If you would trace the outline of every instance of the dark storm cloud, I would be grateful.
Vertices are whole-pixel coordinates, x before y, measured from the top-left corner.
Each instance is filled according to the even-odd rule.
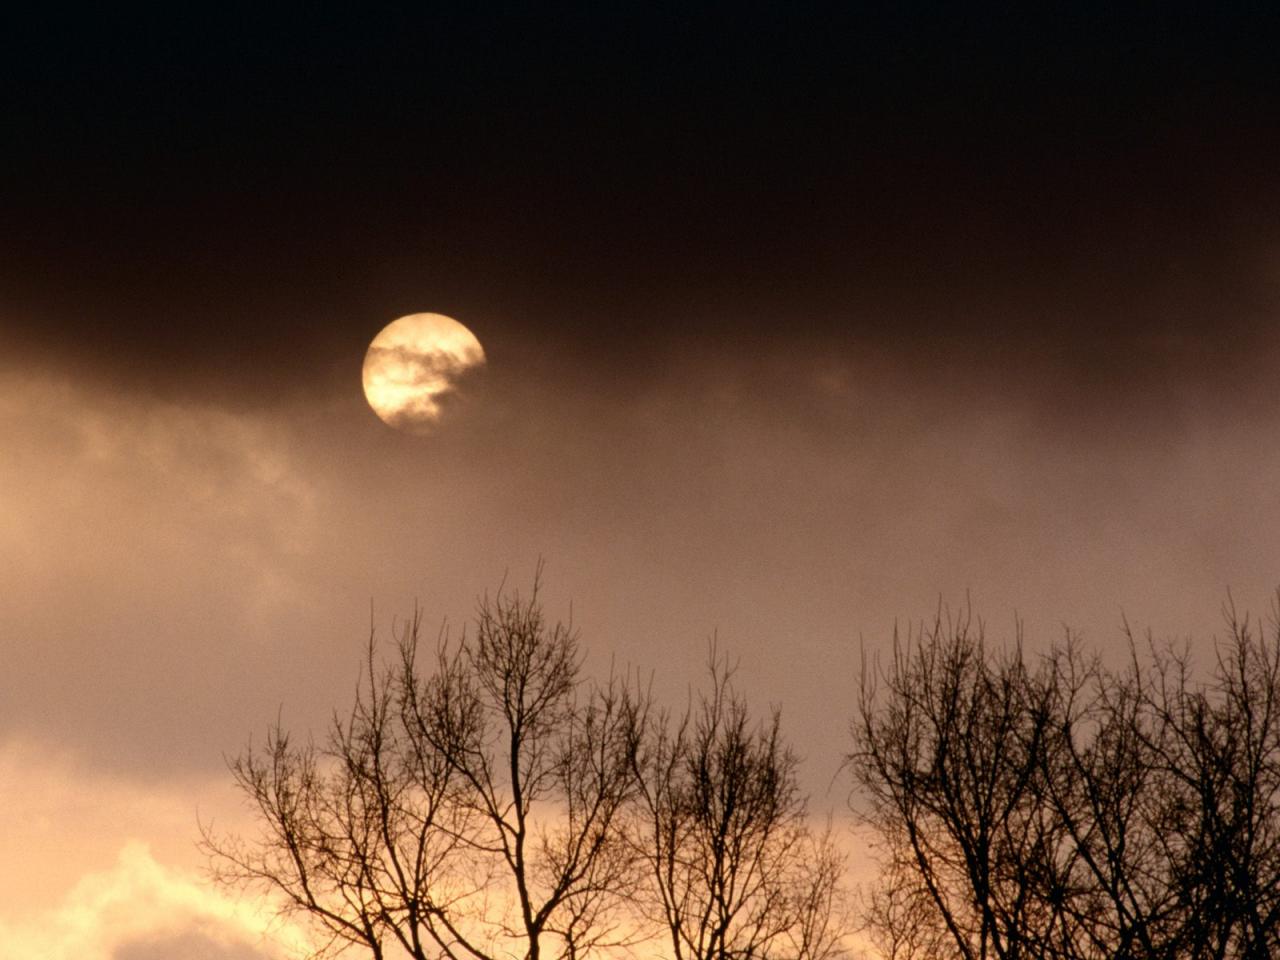
[[[810,338],[812,348],[941,374],[960,357],[995,389],[998,377],[1107,396],[1144,380],[1235,378],[1232,358],[1256,349],[1274,313],[1278,178],[1268,21],[1221,10],[1208,19],[1172,11],[1142,22],[1108,10],[1009,18],[922,9],[672,14],[610,4],[610,12],[409,15],[395,20],[285,17],[133,20],[120,16],[21,25],[10,34],[7,168],[22,188],[6,193],[0,284],[5,362],[52,364],[138,392],[259,406],[329,389],[352,374],[370,337],[392,316],[428,308],[464,318],[494,357],[543,354],[631,387],[662,374],[665,357],[707,343],[745,354],[786,350],[777,333]],[[1226,340],[1226,363],[1184,362]]]

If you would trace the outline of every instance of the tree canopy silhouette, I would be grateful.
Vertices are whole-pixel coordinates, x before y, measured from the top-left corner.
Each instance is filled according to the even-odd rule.
[[[1184,647],[1160,646],[1129,631],[1128,666],[1110,671],[1072,636],[1041,658],[1028,659],[1021,642],[994,650],[967,611],[954,619],[941,616],[896,641],[886,668],[864,669],[850,762],[857,786],[859,808],[880,839],[882,877],[867,905],[867,923],[885,955],[898,959],[952,954],[965,958],[1094,960],[1106,957],[1252,960],[1280,956],[1280,618],[1265,626],[1225,607],[1228,633],[1201,674]]]
[[[229,884],[267,890],[325,934],[321,954],[359,947],[375,957],[464,960],[583,958],[665,939],[687,960],[822,960],[838,952],[841,868],[829,836],[811,831],[796,781],[796,758],[782,741],[776,712],[763,724],[752,723],[745,701],[733,692],[727,662],[712,658],[711,691],[674,727],[637,684],[611,676],[600,684],[584,679],[577,633],[569,625],[544,619],[536,581],[528,598],[503,592],[480,602],[473,630],[455,639],[442,634],[432,654],[424,653],[420,615],[404,625],[391,664],[381,665],[372,637],[353,707],[334,721],[324,744],[298,743],[279,723],[231,763],[232,775],[263,828],[256,837],[203,833],[215,876]]]
[[[438,644],[430,672],[421,663],[421,619],[415,615],[399,637],[397,661],[380,669],[370,641],[368,669],[348,716],[335,720],[324,748],[297,744],[277,724],[261,750],[250,748],[231,764],[236,783],[253,804],[266,831],[256,840],[205,834],[216,873],[226,881],[267,887],[327,931],[329,947],[360,945],[381,959],[390,943],[419,960],[440,956],[465,960],[494,960],[514,954],[537,960],[551,941],[560,957],[575,957],[628,935],[613,917],[634,874],[630,853],[616,827],[633,790],[632,759],[638,745],[635,704],[621,682],[584,683],[576,633],[569,626],[544,620],[535,585],[529,599],[503,594],[481,601],[474,632]]]
[[[733,666],[713,645],[708,662],[709,685],[678,719],[663,711],[649,726],[643,749],[636,755],[638,788],[637,850],[648,872],[653,917],[668,933],[675,960],[712,960],[716,958],[785,957],[797,960],[824,960],[839,953],[844,919],[840,885],[845,863],[829,834],[813,831],[797,781],[797,756],[782,742],[779,711],[775,708],[764,722],[753,721],[746,701],[733,687]]]

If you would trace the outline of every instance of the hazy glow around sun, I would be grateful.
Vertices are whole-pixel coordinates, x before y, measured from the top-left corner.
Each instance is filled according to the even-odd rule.
[[[427,433],[440,418],[442,412],[441,401],[456,390],[459,378],[470,369],[485,364],[485,355],[481,344],[468,328],[450,317],[433,313],[420,313],[401,317],[384,328],[370,344],[363,364],[363,384],[366,397],[373,410],[387,425],[414,433]]]

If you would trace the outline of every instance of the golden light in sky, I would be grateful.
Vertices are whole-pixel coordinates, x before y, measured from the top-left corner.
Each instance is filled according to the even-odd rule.
[[[374,412],[388,425],[412,433],[427,434],[442,416],[442,402],[457,390],[459,379],[468,371],[484,364],[486,358],[481,344],[468,328],[450,317],[434,313],[419,313],[401,317],[388,325],[373,339],[366,354],[363,367],[363,386],[366,397]]]

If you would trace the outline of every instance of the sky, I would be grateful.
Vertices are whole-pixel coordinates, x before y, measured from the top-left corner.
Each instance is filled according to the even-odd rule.
[[[943,11],[908,3],[775,8],[616,3],[582,7],[430,5],[388,16],[316,9],[27,12],[16,17],[0,48],[0,854],[0,956],[102,960],[263,960],[302,936],[202,879],[198,821],[251,830],[225,764],[275,719],[317,734],[350,697],[370,627],[383,639],[413,610],[461,629],[484,591],[528,583],[544,561],[547,612],[578,624],[593,676],[617,665],[650,674],[660,695],[681,703],[716,635],[756,708],[779,704],[816,810],[844,810],[849,786],[840,772],[862,659],[888,647],[894,627],[970,601],[999,640],[1021,619],[1032,647],[1057,641],[1069,625],[1104,653],[1121,650],[1123,621],[1209,649],[1225,597],[1264,615],[1280,582],[1280,165],[1275,13],[1167,8],[1137,16],[1109,5]],[[488,363],[462,406],[425,437],[391,430],[370,411],[359,386],[365,348],[387,322],[420,310],[455,316],[481,340]]]

